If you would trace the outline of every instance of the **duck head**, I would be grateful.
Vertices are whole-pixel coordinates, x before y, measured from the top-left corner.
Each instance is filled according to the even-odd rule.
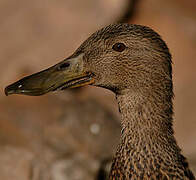
[[[78,87],[86,85],[93,85],[103,87],[111,90],[116,93],[119,93],[125,89],[137,90],[142,88],[146,88],[154,84],[163,80],[162,78],[171,79],[171,59],[170,54],[166,45],[159,35],[151,29],[147,27],[139,25],[119,24],[113,24],[115,25],[110,25],[94,33],[69,57],[57,64],[47,69],[24,78],[12,84],[5,88],[5,95],[16,94],[22,94],[35,96],[44,94],[52,91]]]

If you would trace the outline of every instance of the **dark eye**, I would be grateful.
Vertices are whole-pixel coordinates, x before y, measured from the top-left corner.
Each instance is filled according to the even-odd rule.
[[[113,45],[112,49],[116,51],[121,52],[125,50],[126,46],[122,43],[117,43]]]
[[[63,70],[69,67],[71,65],[67,62],[62,64],[58,67],[58,70]]]

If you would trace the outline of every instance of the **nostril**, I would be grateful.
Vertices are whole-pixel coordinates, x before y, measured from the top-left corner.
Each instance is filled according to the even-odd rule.
[[[67,62],[62,64],[58,67],[58,70],[63,70],[69,67],[70,65],[71,64]]]

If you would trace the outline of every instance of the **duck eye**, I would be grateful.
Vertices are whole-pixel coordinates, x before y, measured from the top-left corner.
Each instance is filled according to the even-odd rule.
[[[121,43],[117,43],[113,45],[112,49],[116,51],[120,52],[124,51],[126,47],[125,44]]]
[[[64,70],[70,66],[71,65],[67,62],[62,64],[58,67],[58,70]]]

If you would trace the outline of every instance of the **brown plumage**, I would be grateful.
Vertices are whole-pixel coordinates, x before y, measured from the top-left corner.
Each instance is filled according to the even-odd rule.
[[[166,44],[157,33],[147,27],[138,25],[120,24],[115,24],[106,27],[93,34],[78,48],[74,54],[62,62],[45,71],[23,79],[6,88],[6,94],[18,93],[22,94],[39,95],[53,90],[79,86],[90,84],[112,90],[115,93],[121,115],[122,129],[122,133],[120,141],[110,172],[109,179],[113,180],[138,179],[195,179],[192,173],[189,169],[188,164],[176,142],[174,135],[172,124],[172,117],[173,113],[172,102],[173,94],[172,75],[171,56]],[[75,76],[74,81],[65,81],[59,85],[48,83],[51,85],[42,85],[48,80],[55,79],[51,74],[58,72],[57,77],[60,72],[67,73],[71,71],[75,63],[76,58],[78,71],[86,72],[79,81]],[[38,81],[39,86],[43,86],[38,94],[35,90],[30,93],[31,87],[31,78],[33,83]],[[43,72],[43,80],[39,80]],[[25,89],[20,89],[22,85]]]

